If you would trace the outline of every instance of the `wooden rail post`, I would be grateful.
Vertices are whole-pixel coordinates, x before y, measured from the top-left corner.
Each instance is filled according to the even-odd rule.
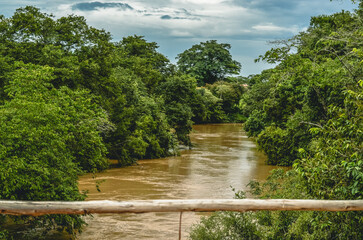
[[[179,240],[181,240],[181,234],[182,220],[182,213],[184,212],[180,212],[179,225]]]

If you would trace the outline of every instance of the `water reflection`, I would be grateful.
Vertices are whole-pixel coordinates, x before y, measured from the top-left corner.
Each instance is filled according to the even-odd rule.
[[[274,167],[265,165],[265,156],[257,151],[255,143],[244,135],[240,124],[224,124],[220,125],[196,125],[191,136],[194,146],[193,150],[184,150],[180,156],[161,159],[144,160],[139,161],[139,165],[126,168],[111,169],[97,175],[95,180],[91,174],[80,177],[80,189],[89,190],[88,200],[98,200],[102,199],[115,200],[169,199],[223,198],[232,198],[234,194],[231,190],[231,186],[237,189],[246,189],[246,186],[251,179],[264,180]],[[92,218],[86,219],[89,225],[81,235],[79,239],[176,239],[178,235],[178,229],[179,213],[149,213],[147,214],[126,214],[122,215],[108,214],[96,215]],[[185,238],[192,223],[197,222],[201,214],[196,213],[183,213],[183,237]],[[101,184],[101,192],[97,192],[95,185],[96,180],[106,181]]]

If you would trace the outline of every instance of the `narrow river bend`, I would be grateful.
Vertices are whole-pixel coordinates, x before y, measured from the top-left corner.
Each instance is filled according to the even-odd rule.
[[[115,168],[97,174],[95,179],[91,173],[81,177],[79,183],[80,189],[89,191],[87,200],[134,200],[157,199],[180,199],[233,198],[234,194],[231,188],[244,189],[251,179],[264,180],[274,167],[265,165],[265,157],[262,153],[257,151],[255,143],[245,135],[240,124],[211,124],[207,125],[194,125],[191,137],[194,148],[190,150],[183,150],[180,156],[165,158],[139,161],[138,165],[125,168]],[[148,213],[146,214],[96,214],[92,217],[87,217],[88,226],[84,229],[83,233],[79,235],[79,239],[177,239],[178,235],[179,213]],[[191,225],[197,222],[203,214],[199,213],[183,213],[182,236],[186,239]],[[103,181],[100,185],[101,192],[96,191],[95,181]]]

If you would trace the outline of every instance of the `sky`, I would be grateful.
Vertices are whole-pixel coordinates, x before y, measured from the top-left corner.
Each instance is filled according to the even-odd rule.
[[[265,69],[274,67],[266,63],[254,63],[254,59],[273,47],[268,41],[287,39],[305,30],[309,25],[310,17],[325,14],[330,14],[344,10],[352,10],[358,7],[349,0],[219,0],[124,0],[120,1],[104,0],[54,0],[50,1],[42,0],[0,0],[0,13],[6,17],[11,17],[16,9],[30,5],[40,8],[42,12],[53,13],[57,18],[71,14],[83,16],[87,19],[87,24],[110,32],[114,41],[120,41],[124,37],[136,34],[144,36],[147,41],[158,43],[160,52],[169,58],[171,62],[176,63],[176,56],[196,44],[210,40],[216,40],[220,43],[229,43],[232,47],[230,51],[234,59],[242,64],[241,75],[246,76],[259,73]]]

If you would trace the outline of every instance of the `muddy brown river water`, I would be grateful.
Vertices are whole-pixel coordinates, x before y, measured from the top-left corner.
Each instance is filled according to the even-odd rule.
[[[182,150],[180,156],[157,159],[139,161],[138,165],[125,168],[115,168],[97,174],[95,179],[91,173],[80,177],[79,183],[80,189],[89,191],[87,200],[134,200],[157,199],[208,199],[233,198],[234,194],[230,187],[240,190],[244,190],[251,179],[264,180],[272,169],[277,168],[265,165],[265,157],[262,153],[257,151],[255,143],[245,135],[240,124],[210,124],[208,125],[195,125],[191,137],[194,147],[190,150]],[[96,214],[92,217],[87,217],[88,225],[78,237],[83,240],[94,239],[118,239],[156,239],[160,240],[167,239],[178,239],[179,219],[179,213],[147,213],[145,214]],[[206,215],[199,213],[183,213],[182,230],[182,238],[187,239],[191,225],[198,222],[201,216]],[[103,181],[100,185],[101,192],[97,191],[95,185],[96,181]]]

